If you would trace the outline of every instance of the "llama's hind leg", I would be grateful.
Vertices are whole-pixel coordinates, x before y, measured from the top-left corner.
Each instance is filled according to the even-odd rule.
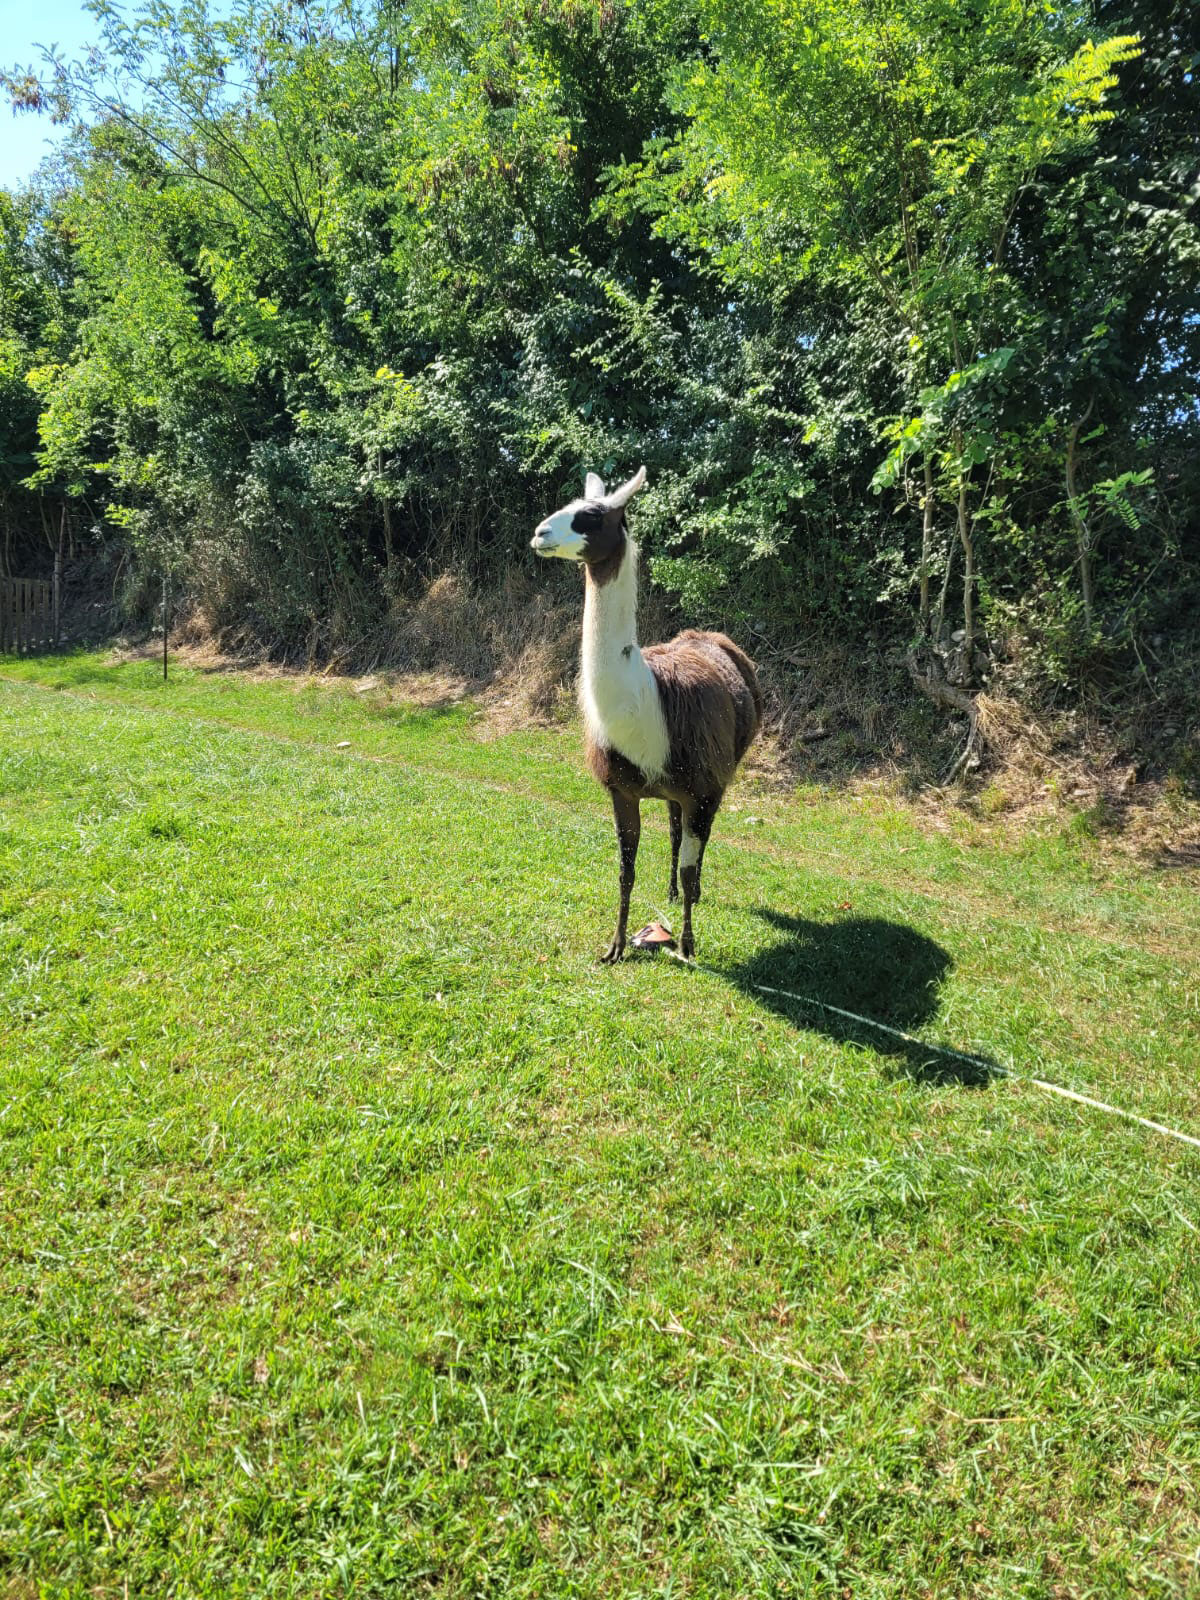
[[[608,949],[600,959],[605,963],[615,963],[622,959],[626,942],[627,924],[631,891],[634,883],[636,858],[640,839],[640,805],[638,799],[615,789],[611,791],[620,853],[620,899],[618,923]]]
[[[673,902],[679,900],[678,866],[682,835],[682,808],[678,802],[667,799],[671,848],[671,867],[668,894],[668,900]]]
[[[697,802],[683,822],[683,835],[680,854],[680,877],[683,891],[684,911],[680,939],[680,953],[686,958],[693,958],[695,948],[691,920],[693,906],[700,898],[700,868],[704,852],[721,797],[717,795]]]

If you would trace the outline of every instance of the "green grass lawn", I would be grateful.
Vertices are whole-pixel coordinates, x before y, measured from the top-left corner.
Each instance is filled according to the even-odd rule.
[[[1059,827],[1005,843],[969,823],[932,836],[884,796],[733,792],[715,828],[696,925],[702,971],[660,957],[598,967],[616,909],[616,854],[606,800],[584,775],[574,730],[491,736],[468,704],[426,710],[330,684],[120,665],[99,654],[0,665],[0,1595],[23,1596],[1146,1596],[1200,1594],[1200,1151],[938,1054],[945,1044],[1200,1134],[1200,902],[1195,877],[1106,859],[1084,830]],[[644,921],[665,904],[666,816],[651,808],[632,915]],[[753,986],[796,990],[919,1036],[920,1049]]]

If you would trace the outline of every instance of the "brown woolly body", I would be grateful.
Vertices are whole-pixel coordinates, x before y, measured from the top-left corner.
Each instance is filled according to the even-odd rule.
[[[754,666],[745,653],[724,634],[688,629],[670,641],[645,648],[642,654],[656,681],[670,737],[670,750],[666,772],[652,781],[634,762],[588,738],[586,754],[590,771],[605,788],[616,788],[638,798],[661,798],[688,807],[698,799],[721,796],[761,725],[763,704]]]

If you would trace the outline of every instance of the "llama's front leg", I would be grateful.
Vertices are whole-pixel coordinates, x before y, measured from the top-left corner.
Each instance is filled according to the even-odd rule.
[[[601,960],[606,963],[616,963],[622,959],[625,946],[630,898],[635,878],[635,867],[640,835],[640,805],[638,799],[613,789],[612,796],[620,856],[620,901],[618,923],[611,943]]]
[[[695,948],[691,919],[693,907],[700,897],[700,867],[712,824],[721,798],[717,796],[697,803],[691,813],[683,819],[683,834],[680,855],[680,877],[682,885],[684,909],[680,940],[680,954],[688,959],[694,958]]]
[[[678,865],[682,834],[682,809],[679,803],[669,799],[667,803],[669,822],[671,849],[671,867],[668,894],[668,901],[675,901],[679,899]]]

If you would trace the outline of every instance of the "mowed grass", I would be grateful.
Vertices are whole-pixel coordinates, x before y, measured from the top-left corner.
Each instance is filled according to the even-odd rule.
[[[1200,1135],[1200,896],[1191,877],[1108,860],[1075,828],[1004,844],[969,826],[931,837],[887,798],[733,792],[714,832],[696,924],[703,971],[661,958],[598,968],[616,905],[616,853],[605,799],[584,776],[572,730],[489,736],[469,704],[423,709],[325,684],[180,670],[87,656],[0,665],[0,1594],[8,1596],[1138,1596],[1200,1594],[1200,1151],[941,1054],[939,1044],[1057,1081]],[[633,916],[664,908],[667,830],[648,807]],[[919,1036],[920,1048],[753,985],[793,990]]]

